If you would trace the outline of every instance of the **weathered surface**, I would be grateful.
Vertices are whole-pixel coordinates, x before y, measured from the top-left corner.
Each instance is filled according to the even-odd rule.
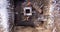
[[[24,21],[27,20],[27,17],[23,15],[23,8],[26,6],[27,6],[26,4],[28,3],[23,1],[23,2],[20,2],[18,1],[18,3],[16,2],[17,4],[14,4],[15,6],[14,8],[15,8],[14,12],[13,12],[13,8],[12,7],[13,7],[13,3],[12,3],[13,0],[11,2],[11,5],[10,8],[8,8],[9,9],[8,12],[6,12],[7,10],[6,11],[2,9],[2,10],[0,10],[0,32],[9,32],[9,31],[12,32],[13,31],[13,32],[60,32],[60,17],[59,16],[60,16],[60,0],[31,0],[31,7],[33,7],[33,12],[34,14],[28,19],[28,21],[25,22],[25,24],[23,22],[20,21]],[[14,21],[14,16],[12,16],[15,11],[15,17],[17,17],[15,18],[15,24],[19,24],[20,25],[20,24],[29,25],[29,24],[35,27],[31,27],[31,26],[15,26],[13,27],[13,25],[14,24],[13,21]],[[0,4],[4,4],[0,2]],[[3,11],[4,12],[4,14],[1,11]],[[5,18],[2,17],[4,15]],[[6,21],[4,21],[4,19],[6,19]],[[26,22],[29,22],[26,24]],[[6,27],[5,27],[5,24],[6,24]],[[2,0],[0,0],[1,2]],[[2,7],[1,5],[0,7]],[[10,9],[12,10],[10,11]],[[7,13],[6,15],[5,13]],[[7,14],[9,14],[9,16]],[[7,19],[6,17],[8,17]],[[8,22],[8,24],[6,22]],[[2,25],[1,23],[3,23]],[[7,2],[6,3],[4,2],[6,4]],[[7,27],[10,26],[10,27]],[[9,19],[9,21],[8,20]],[[11,24],[9,25],[9,24]],[[22,1],[22,0],[21,0]],[[15,3],[15,2],[14,2]],[[10,4],[9,4],[10,5]],[[4,6],[4,5],[3,5]],[[6,7],[6,6],[5,6]],[[5,12],[4,11],[5,11]],[[42,11],[43,11],[43,12]],[[42,12],[42,13],[41,12]],[[7,15],[7,16],[6,16]],[[3,20],[3,21],[2,20]],[[42,22],[41,22],[42,21]],[[17,23],[16,22],[17,22]],[[32,25],[33,24],[33,25]],[[8,25],[8,26],[7,26]],[[12,28],[13,27],[13,28]],[[9,28],[9,29],[8,29]],[[12,31],[11,31],[12,30]],[[13,30],[14,30],[14,31]]]
[[[15,32],[52,32],[53,27],[52,27],[53,25],[52,23],[54,22],[51,20],[52,17],[51,16],[50,14],[52,13],[50,12],[51,10],[50,9],[51,8],[50,5],[53,5],[51,4],[52,1],[51,0],[43,0],[43,1],[42,0],[31,0],[31,5],[33,5],[31,7],[33,7],[34,10],[33,11],[36,13],[34,14],[30,17],[28,22],[30,21],[31,22],[35,25],[37,26],[33,28],[28,26],[28,27],[21,27],[21,26],[16,26],[14,30]],[[26,2],[24,2],[20,4],[20,2],[19,1],[15,9],[15,12],[17,12],[17,14],[15,14],[20,16],[16,16],[17,18],[16,18],[16,22],[18,22],[19,23],[20,21],[25,21],[26,19],[25,19],[26,17],[22,14],[23,13],[23,9],[26,6]],[[42,11],[43,13],[40,12]],[[40,22],[43,21],[43,22]],[[20,6],[22,6],[20,7]],[[19,17],[21,17],[19,18]],[[19,13],[20,13],[20,14]],[[41,13],[41,14],[40,13]],[[54,19],[53,19],[54,20]],[[29,23],[28,24],[29,24]],[[26,24],[25,25],[26,25]]]

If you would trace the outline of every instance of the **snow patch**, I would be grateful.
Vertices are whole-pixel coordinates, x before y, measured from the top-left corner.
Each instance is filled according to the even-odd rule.
[[[9,3],[8,2],[10,1],[4,0],[0,0],[0,12],[2,20],[1,18],[1,24],[0,24],[3,28],[2,29],[3,32],[9,32],[9,26],[8,19],[9,21],[8,17],[9,19],[8,10],[7,8],[9,7]]]

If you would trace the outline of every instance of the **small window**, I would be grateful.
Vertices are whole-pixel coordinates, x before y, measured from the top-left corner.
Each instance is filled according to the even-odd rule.
[[[31,14],[32,16],[32,8],[30,7],[24,7],[24,15],[30,16]]]

